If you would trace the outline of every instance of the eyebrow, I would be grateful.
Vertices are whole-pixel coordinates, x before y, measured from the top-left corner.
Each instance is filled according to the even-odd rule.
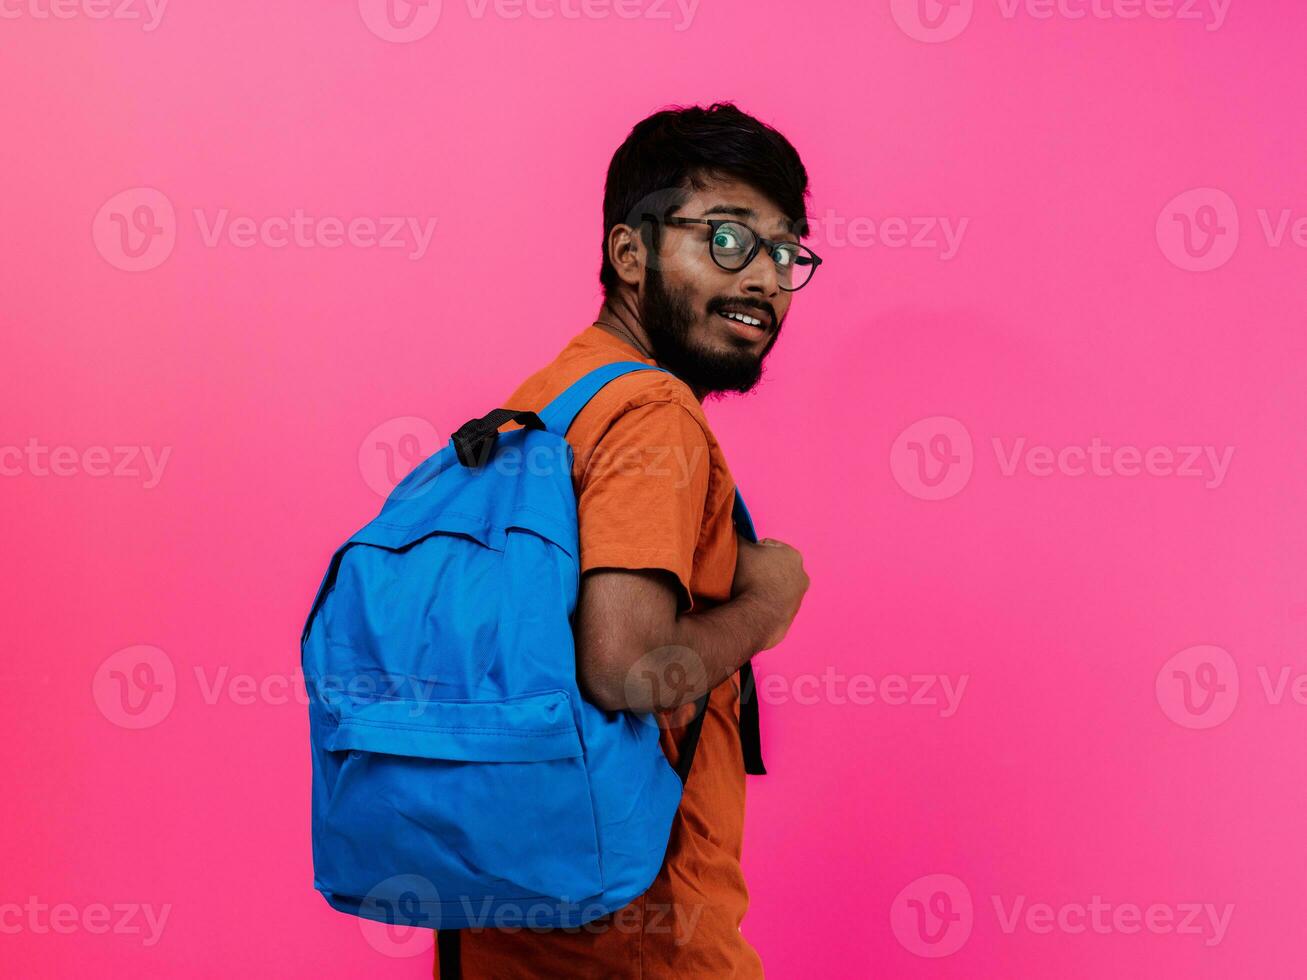
[[[717,204],[704,211],[701,217],[713,214],[723,214],[752,220],[758,217],[757,213],[751,209],[746,207],[733,205]],[[800,244],[799,236],[791,230],[787,229],[781,234],[786,237],[778,240]]]
[[[746,207],[721,204],[717,204],[703,212],[704,215],[713,214],[724,214],[737,217],[750,218],[756,218],[757,214],[751,209]]]

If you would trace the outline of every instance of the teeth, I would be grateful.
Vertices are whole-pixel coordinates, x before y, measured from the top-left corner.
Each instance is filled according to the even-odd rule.
[[[732,312],[727,312],[722,315],[728,318],[734,319],[752,326],[761,326],[762,321],[758,319],[743,314]]]

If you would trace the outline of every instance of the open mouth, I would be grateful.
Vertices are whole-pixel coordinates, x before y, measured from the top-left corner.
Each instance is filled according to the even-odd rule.
[[[726,321],[734,334],[748,340],[755,341],[765,338],[768,334],[768,320],[765,315],[761,316],[756,316],[735,310],[717,312],[716,315]]]

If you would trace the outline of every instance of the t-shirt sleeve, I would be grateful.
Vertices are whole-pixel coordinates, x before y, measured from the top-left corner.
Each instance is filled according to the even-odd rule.
[[[622,414],[607,430],[585,462],[578,502],[581,572],[602,568],[633,569],[663,569],[675,575],[683,588],[682,603],[687,608],[692,605],[690,586],[692,568],[706,507],[710,465],[708,440],[701,426],[686,408],[672,401],[644,404]]]

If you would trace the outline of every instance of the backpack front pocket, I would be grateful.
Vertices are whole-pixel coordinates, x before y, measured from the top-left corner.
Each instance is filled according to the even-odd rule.
[[[315,871],[321,888],[337,895],[363,898],[394,876],[416,875],[438,884],[440,906],[452,911],[460,907],[471,913],[489,901],[543,897],[578,903],[603,891],[593,806],[582,749],[568,693],[553,691],[495,701],[429,701],[383,698],[360,702],[342,698],[322,715],[323,779],[314,784],[321,842],[315,842]]]

